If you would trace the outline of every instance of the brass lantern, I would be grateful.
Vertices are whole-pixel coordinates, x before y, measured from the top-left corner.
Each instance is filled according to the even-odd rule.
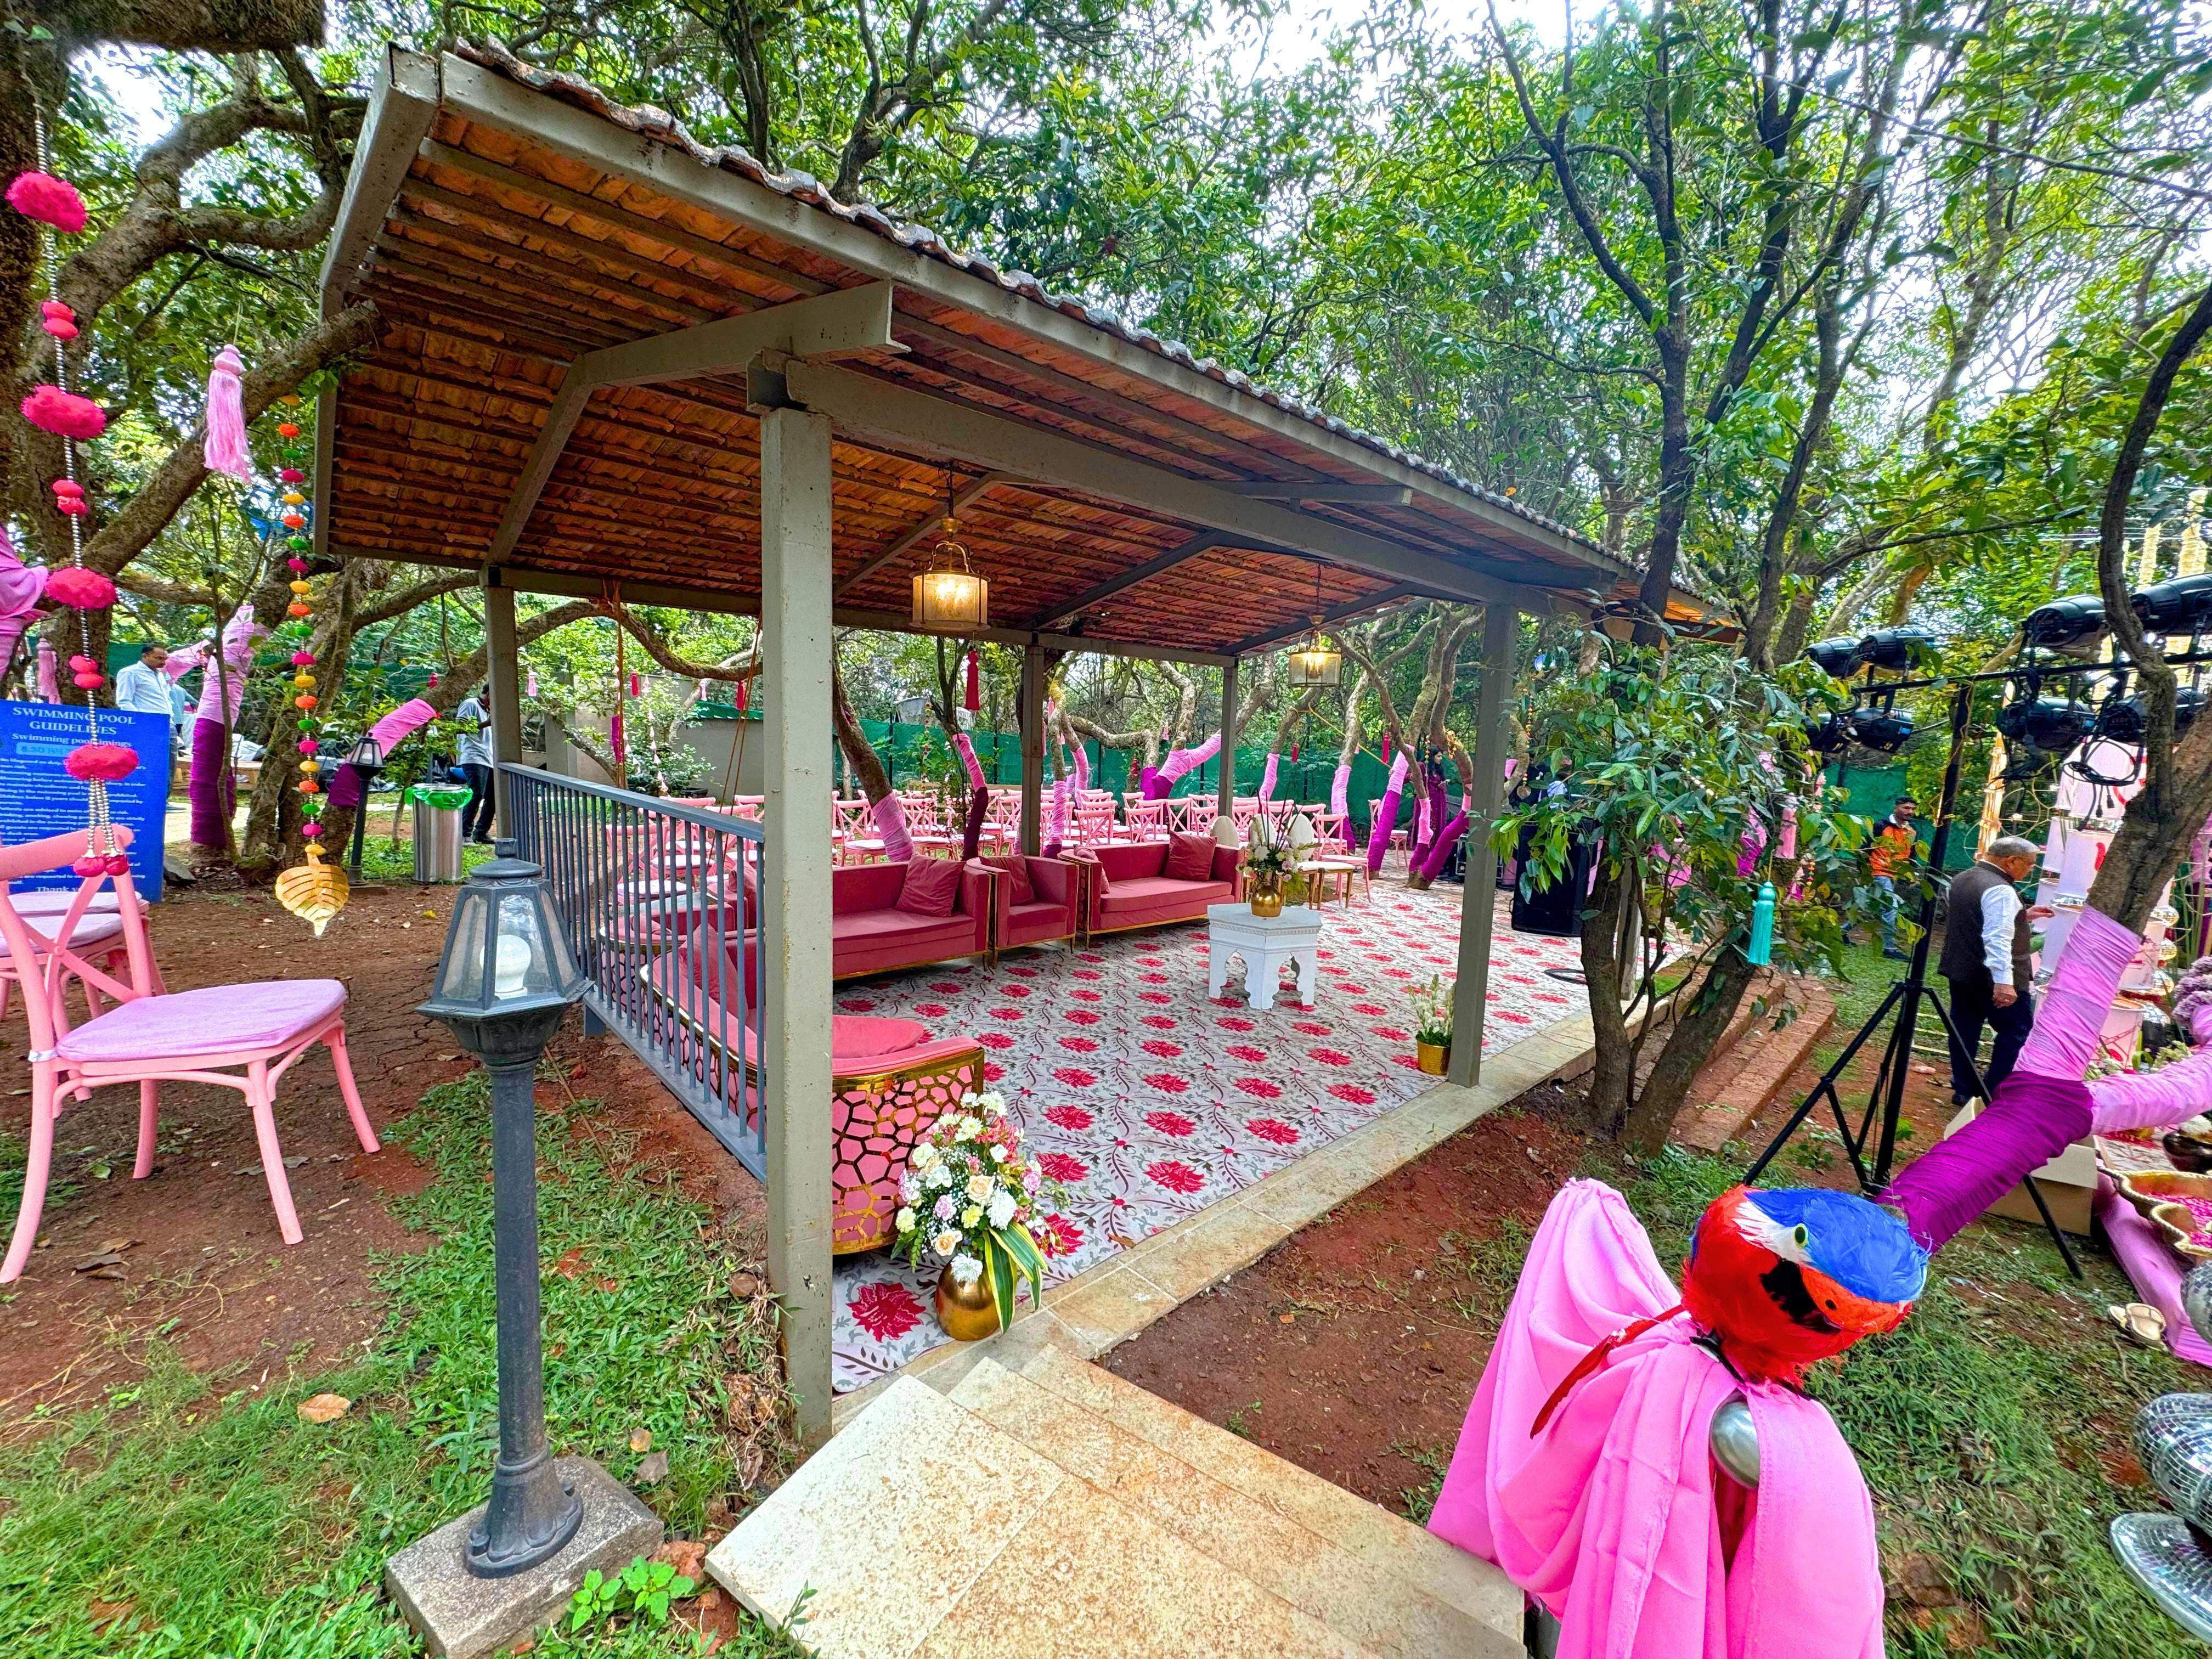
[[[952,474],[947,470],[947,514],[942,523],[940,541],[928,556],[927,565],[912,578],[911,623],[917,631],[969,635],[988,627],[988,581],[971,570],[965,548],[954,538],[959,526],[952,511]]]
[[[1289,684],[1296,688],[1336,688],[1340,683],[1342,653],[1330,647],[1320,634],[1321,617],[1317,615],[1313,617],[1314,631],[1304,647],[1290,653]]]
[[[1293,687],[1332,689],[1340,685],[1343,655],[1323,640],[1320,565],[1316,564],[1315,609],[1311,616],[1312,630],[1305,645],[1290,653],[1289,684]]]

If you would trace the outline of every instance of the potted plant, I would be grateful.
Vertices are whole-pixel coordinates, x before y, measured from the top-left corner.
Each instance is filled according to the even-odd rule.
[[[1440,975],[1433,975],[1425,986],[1417,986],[1409,993],[1416,1028],[1417,1059],[1420,1073],[1440,1077],[1447,1073],[1452,1037],[1455,981],[1443,981]]]
[[[1273,826],[1264,814],[1252,820],[1249,837],[1241,860],[1251,914],[1262,918],[1278,916],[1283,908],[1285,885],[1296,860],[1291,851],[1277,838]]]
[[[1042,1206],[1059,1201],[1059,1192],[1024,1155],[1021,1135],[998,1093],[965,1094],[958,1111],[943,1117],[911,1153],[891,1251],[921,1268],[927,1261],[943,1264],[934,1300],[939,1321],[956,1340],[977,1340],[1012,1323],[1018,1278],[1027,1278],[1040,1301],[1045,1252],[1027,1224]]]

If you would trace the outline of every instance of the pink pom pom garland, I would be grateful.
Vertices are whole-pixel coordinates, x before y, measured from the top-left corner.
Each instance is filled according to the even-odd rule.
[[[88,441],[102,435],[106,426],[106,413],[89,399],[67,392],[58,384],[40,385],[21,400],[19,410],[29,424],[67,440]]]
[[[70,775],[85,781],[115,782],[129,777],[137,769],[139,758],[136,750],[125,744],[94,742],[79,745],[65,758],[64,766]]]
[[[107,610],[116,603],[118,591],[112,580],[105,575],[80,566],[64,566],[50,573],[46,586],[46,595],[61,605],[81,611]]]
[[[16,212],[66,234],[82,232],[88,221],[87,208],[78,191],[67,181],[40,171],[27,171],[12,180],[5,198]]]
[[[11,208],[41,224],[40,251],[46,271],[48,293],[40,309],[43,331],[53,342],[53,380],[35,387],[20,406],[27,422],[62,439],[63,476],[51,483],[56,507],[69,520],[71,564],[49,573],[46,593],[77,611],[80,650],[72,659],[72,681],[85,695],[88,739],[67,757],[64,769],[87,784],[88,847],[74,867],[80,876],[121,875],[130,866],[114,836],[106,786],[137,769],[137,756],[126,745],[102,742],[98,693],[106,678],[93,654],[90,613],[114,604],[112,580],[84,566],[84,528],[89,508],[79,475],[76,445],[102,435],[107,417],[94,402],[70,392],[70,368],[65,348],[81,332],[75,313],[59,299],[54,232],[76,233],[86,225],[86,207],[76,187],[48,173],[47,135],[43,111],[33,106],[33,136],[39,167],[15,178],[6,194]]]

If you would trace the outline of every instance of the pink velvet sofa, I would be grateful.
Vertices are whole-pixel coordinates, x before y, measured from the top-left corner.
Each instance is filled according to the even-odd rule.
[[[1179,880],[1164,874],[1170,842],[1164,841],[1103,844],[1087,850],[1079,859],[1086,866],[1084,937],[1204,918],[1209,904],[1232,902],[1242,896],[1239,848],[1216,846],[1213,851],[1211,880]]]
[[[1021,945],[1032,945],[1077,936],[1082,921],[1083,867],[1072,859],[993,855],[979,861],[996,872],[992,942],[994,953]],[[1029,879],[1033,896],[1029,902],[1018,902],[1011,871],[1023,869]]]
[[[896,908],[907,870],[903,862],[842,866],[832,871],[833,977],[839,979],[927,964],[974,955],[990,957],[994,872],[974,863],[963,867],[952,914],[940,917],[920,915]]]

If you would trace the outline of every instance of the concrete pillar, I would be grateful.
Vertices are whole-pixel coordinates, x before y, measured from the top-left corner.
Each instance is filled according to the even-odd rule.
[[[810,1448],[825,1443],[830,1431],[832,1259],[830,1244],[831,774],[824,734],[831,730],[832,591],[831,425],[827,416],[776,408],[761,417],[763,726],[764,774],[762,969],[769,1284],[781,1301],[783,1349],[802,1442]]]
[[[1043,710],[1046,676],[1043,647],[1031,643],[1024,649],[1018,712],[1021,758],[1021,784],[1020,847],[1024,854],[1036,856],[1041,849],[1041,805],[1043,783],[1045,749]]]
[[[495,572],[488,572],[482,596],[484,606],[492,746],[495,763],[520,763],[522,757],[521,684],[516,635],[515,598],[512,589],[495,585]],[[495,775],[495,790],[497,832],[501,837],[514,835],[509,781],[502,775]]]
[[[1503,807],[1510,734],[1510,708],[1519,634],[1519,614],[1510,606],[1493,603],[1486,608],[1483,627],[1483,673],[1479,694],[1474,775],[1475,799],[1468,803],[1467,848],[1449,1079],[1453,1083],[1468,1086],[1479,1080],[1496,897],[1493,857],[1487,847],[1490,829]]]
[[[1234,658],[1223,666],[1222,700],[1217,794],[1218,816],[1228,819],[1232,813],[1236,781],[1236,714],[1239,665]]]

